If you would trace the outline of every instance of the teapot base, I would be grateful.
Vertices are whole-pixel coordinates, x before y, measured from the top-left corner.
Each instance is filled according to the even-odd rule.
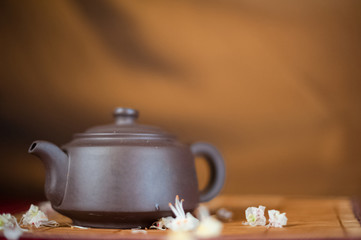
[[[65,210],[55,209],[60,213],[68,217],[72,220],[74,225],[78,226],[96,228],[114,228],[118,229],[143,228],[149,228],[151,225],[162,217],[173,216],[173,212],[169,211],[140,212],[98,212],[76,211]]]
[[[114,229],[123,229],[142,228],[148,228],[156,221],[150,221],[134,223],[129,223],[109,222],[92,222],[80,220],[75,220],[74,218],[73,223],[73,225],[77,226],[93,228],[97,228]]]

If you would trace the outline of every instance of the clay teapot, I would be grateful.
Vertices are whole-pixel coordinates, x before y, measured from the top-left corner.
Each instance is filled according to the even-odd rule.
[[[83,133],[74,134],[73,140],[60,148],[50,142],[42,141],[33,141],[28,152],[39,157],[45,165],[46,170],[45,193],[53,208],[60,213],[72,219],[75,225],[90,227],[117,228],[148,227],[155,221],[161,217],[172,216],[168,203],[174,201],[176,194],[184,199],[184,208],[187,213],[194,210],[200,202],[208,201],[216,196],[223,186],[225,175],[225,168],[223,158],[213,145],[202,142],[194,143],[189,146],[181,143],[172,135],[156,127],[139,124],[135,123],[138,116],[137,110],[126,108],[117,108],[114,113],[115,123],[91,128]],[[195,167],[195,156],[203,156],[207,161],[210,167],[210,179],[208,185],[203,191],[199,191]]]

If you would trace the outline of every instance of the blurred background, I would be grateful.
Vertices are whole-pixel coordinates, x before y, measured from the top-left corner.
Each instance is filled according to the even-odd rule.
[[[130,107],[140,110],[140,123],[159,126],[177,135],[180,140],[186,143],[202,140],[215,144],[224,156],[227,167],[227,179],[222,194],[348,195],[361,195],[361,15],[361,2],[325,0],[301,1],[236,0],[150,1],[115,1],[106,0],[46,1],[0,1],[0,148],[1,152],[0,179],[1,197],[43,197],[45,171],[40,161],[26,152],[32,140],[43,139],[62,145],[71,140],[73,134],[99,124],[112,123],[112,110],[117,106]],[[201,186],[207,181],[207,172],[199,159],[197,165]]]

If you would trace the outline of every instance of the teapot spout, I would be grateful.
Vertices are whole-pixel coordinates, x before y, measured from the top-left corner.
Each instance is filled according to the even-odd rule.
[[[67,154],[58,147],[50,142],[44,141],[34,141],[31,145],[28,152],[40,158],[44,165],[46,170],[45,191],[46,196],[51,203],[55,206],[59,206],[62,201],[64,196],[67,179],[68,169],[68,164],[69,162]]]

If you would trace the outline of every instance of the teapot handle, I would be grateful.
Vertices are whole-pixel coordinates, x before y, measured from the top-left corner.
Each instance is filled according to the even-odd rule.
[[[205,158],[210,167],[210,179],[207,185],[204,190],[200,191],[200,202],[205,202],[210,200],[217,196],[223,186],[225,179],[225,166],[223,158],[217,149],[213,145],[203,142],[198,142],[192,144],[190,148],[194,156],[200,156]]]

